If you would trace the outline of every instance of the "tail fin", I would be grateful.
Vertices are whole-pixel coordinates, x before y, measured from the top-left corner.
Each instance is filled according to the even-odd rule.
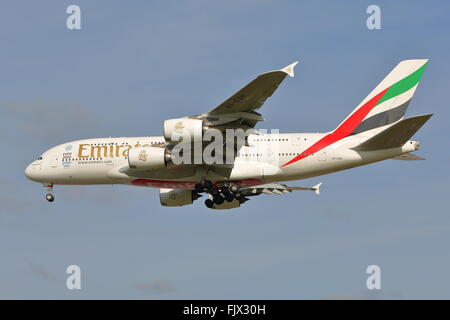
[[[356,134],[394,123],[403,118],[409,103],[416,89],[425,68],[429,59],[417,59],[415,60],[406,60],[399,63],[357,107],[353,111],[338,127],[335,131],[345,131],[345,134]]]
[[[432,114],[417,116],[402,120],[391,126],[374,136],[352,149],[359,151],[369,151],[400,147],[404,145],[423,125],[427,121],[431,118]]]

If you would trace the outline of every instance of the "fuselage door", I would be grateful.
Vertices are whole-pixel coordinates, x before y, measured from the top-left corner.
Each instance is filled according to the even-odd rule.
[[[299,146],[301,143],[301,138],[298,134],[297,136],[292,136],[291,141],[292,141],[292,145],[297,146]]]
[[[55,153],[56,154],[53,154],[49,156],[50,158],[50,167],[53,168],[58,168],[59,161],[60,159],[59,155]]]

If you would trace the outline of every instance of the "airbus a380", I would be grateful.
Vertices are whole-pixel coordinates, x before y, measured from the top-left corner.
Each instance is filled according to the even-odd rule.
[[[266,133],[255,128],[257,123],[264,120],[255,110],[260,108],[287,76],[294,77],[295,62],[280,70],[268,72],[260,75],[221,104],[207,113],[164,121],[163,136],[143,137],[99,138],[74,141],[56,146],[46,151],[26,168],[25,174],[30,180],[41,183],[48,188],[47,201],[54,202],[53,185],[123,184],[159,188],[161,206],[182,206],[191,204],[202,195],[206,194],[205,204],[208,208],[219,209],[237,208],[253,196],[263,194],[282,194],[297,190],[310,190],[319,194],[320,183],[312,187],[298,187],[286,185],[280,182],[309,178],[393,158],[403,160],[418,160],[423,159],[410,153],[419,148],[419,142],[409,140],[432,115],[430,114],[404,118],[405,113],[428,62],[427,58],[401,61],[352,112],[334,130],[324,133]],[[182,142],[200,141],[200,153],[209,148],[204,137],[207,131],[214,130],[224,135],[229,129],[246,131],[243,144],[232,147],[231,161],[174,161],[184,155],[182,151],[175,158],[175,148]],[[214,157],[224,158],[226,154],[215,151]],[[176,140],[180,133],[183,138]]]

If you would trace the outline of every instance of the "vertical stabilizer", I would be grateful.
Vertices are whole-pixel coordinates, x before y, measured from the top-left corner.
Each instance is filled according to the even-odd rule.
[[[338,128],[347,123],[346,133],[351,134],[356,134],[387,125],[392,124],[403,118],[408,106],[419,83],[422,75],[428,63],[428,59],[416,59],[412,60],[406,60],[399,63],[353,111],[341,124]]]

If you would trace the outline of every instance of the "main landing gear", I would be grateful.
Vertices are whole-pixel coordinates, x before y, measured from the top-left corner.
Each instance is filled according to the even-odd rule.
[[[209,180],[204,179],[193,187],[197,193],[207,193],[211,196],[205,200],[205,204],[208,208],[212,208],[216,205],[222,205],[225,201],[230,202],[234,201],[235,199],[242,203],[243,203],[249,199],[240,194],[238,185],[224,183],[220,185],[215,185]]]
[[[47,187],[48,193],[45,197],[47,201],[52,202],[56,199],[55,198],[53,194],[53,184],[47,184],[49,185],[44,185],[44,187]]]

